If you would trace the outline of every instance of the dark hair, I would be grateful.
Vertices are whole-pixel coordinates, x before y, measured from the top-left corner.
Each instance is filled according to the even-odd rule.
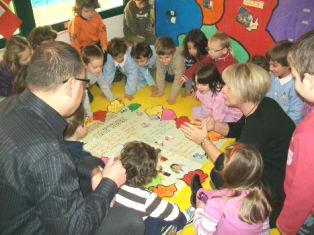
[[[224,84],[224,83],[220,74],[214,62],[210,62],[210,63],[204,65],[199,68],[194,76],[194,81],[200,84],[207,85],[208,83],[209,88],[212,92],[214,94],[220,92]]]
[[[135,59],[140,59],[142,57],[147,58],[151,58],[151,57],[153,54],[152,50],[148,43],[144,42],[139,42],[134,46],[132,47],[131,52],[131,57]]]
[[[90,46],[85,46],[82,50],[82,59],[85,64],[89,64],[91,60],[91,58],[103,58],[104,55],[103,54],[102,50],[96,45],[88,45]]]
[[[156,54],[159,55],[172,55],[174,54],[176,50],[176,46],[171,37],[163,36],[164,37],[160,37],[156,40],[155,45]]]
[[[25,90],[26,86],[27,67],[27,65],[23,65],[19,70],[13,83],[12,93],[13,92],[15,94],[19,94],[23,92]]]
[[[262,223],[270,215],[271,209],[270,203],[271,199],[267,190],[263,183],[263,172],[264,166],[262,157],[258,150],[254,146],[236,143],[226,149],[224,167],[221,173],[224,180],[224,184],[223,188],[232,189],[233,193],[228,197],[234,197],[239,195],[243,192],[248,192],[241,204],[239,210],[239,219],[249,224],[254,223]]]
[[[114,38],[108,42],[107,48],[107,52],[113,57],[115,57],[121,54],[125,54],[128,48],[126,41],[125,42],[124,38]]]
[[[262,67],[263,68],[267,71],[269,71],[269,62],[265,56],[259,55],[253,55],[255,56],[251,57],[250,62],[251,62]]]
[[[83,8],[83,7],[88,8],[93,8],[95,9],[100,8],[100,4],[99,4],[98,0],[75,0],[75,7],[74,5],[73,10],[76,14],[80,15]]]
[[[287,58],[289,50],[290,50],[293,44],[293,43],[287,40],[283,40],[283,41],[278,42],[275,46],[268,50],[266,55],[267,59],[278,63],[282,65],[283,66],[289,66]]]
[[[70,117],[66,118],[67,125],[64,131],[64,138],[66,139],[72,137],[75,133],[77,129],[79,126],[83,126],[84,122],[85,112],[82,103],[81,103],[79,107],[77,109]]]
[[[8,67],[13,75],[16,75],[22,65],[19,64],[20,54],[21,53],[27,49],[27,48],[32,49],[30,43],[25,37],[17,35],[11,38],[7,43],[4,50],[3,59],[4,62]]]
[[[64,42],[58,41],[46,43],[36,49],[30,62],[28,66],[27,71],[26,83],[28,88],[36,90],[36,89],[46,91],[55,89],[67,79],[71,77],[78,77],[83,69],[83,64],[79,54],[72,46]]]
[[[29,38],[30,43],[33,48],[34,49],[45,41],[51,40],[52,41],[56,39],[57,38],[57,34],[56,31],[53,30],[51,26],[43,26],[39,27],[33,28],[29,35],[28,40]]]
[[[185,58],[190,57],[190,55],[188,49],[188,42],[192,42],[193,43],[197,50],[197,54],[195,59],[198,60],[203,56],[208,54],[207,50],[208,42],[208,41],[205,34],[199,29],[193,29],[187,34],[184,40],[184,47],[183,54]]]
[[[300,37],[291,48],[291,49],[288,56],[289,63],[300,75],[301,80],[303,81],[303,80],[305,73],[309,73],[310,75],[314,75],[314,30],[311,30]]]
[[[158,150],[143,142],[136,141],[132,141],[125,144],[122,150],[120,155],[120,159],[124,168],[126,169],[126,173],[127,177],[126,184],[130,186],[139,187],[143,186],[150,182],[153,178],[157,176],[157,172]]]

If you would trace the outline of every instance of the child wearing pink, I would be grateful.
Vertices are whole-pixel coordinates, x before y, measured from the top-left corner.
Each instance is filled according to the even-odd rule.
[[[224,100],[221,90],[224,84],[220,74],[214,63],[211,62],[202,66],[197,72],[195,77],[195,81],[197,90],[195,95],[200,101],[202,106],[197,106],[192,108],[192,118],[207,118],[209,115],[213,117],[215,121],[224,122],[233,122],[239,120],[243,114],[239,109],[226,106]]]

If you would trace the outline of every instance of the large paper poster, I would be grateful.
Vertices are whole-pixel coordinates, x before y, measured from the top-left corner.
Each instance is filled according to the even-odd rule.
[[[166,196],[171,197],[186,184],[190,184],[191,174],[195,171],[203,177],[208,175],[200,170],[205,162],[209,161],[200,146],[185,138],[182,132],[177,128],[174,120],[165,121],[155,118],[151,118],[145,112],[140,109],[132,111],[125,107],[121,112],[115,113],[108,113],[105,122],[97,122],[89,127],[89,133],[82,141],[85,143],[84,148],[95,156],[100,157],[118,157],[121,150],[126,142],[137,140],[142,141],[155,147],[161,149],[161,155],[159,163],[160,171],[159,175],[150,186],[150,189],[154,191],[162,197]],[[216,143],[219,147],[224,143],[223,139],[222,141]]]

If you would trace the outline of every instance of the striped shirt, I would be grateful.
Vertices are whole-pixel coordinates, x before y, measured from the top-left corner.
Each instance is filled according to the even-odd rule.
[[[131,208],[139,212],[144,221],[148,216],[152,217],[162,219],[166,221],[173,221],[179,217],[180,211],[177,205],[171,202],[166,202],[168,201],[163,200],[156,194],[143,188],[131,187],[132,186],[123,185],[119,190],[116,196],[116,204]]]

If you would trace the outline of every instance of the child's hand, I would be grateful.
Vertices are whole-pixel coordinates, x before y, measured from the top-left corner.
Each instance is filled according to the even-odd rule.
[[[126,97],[130,102],[134,97],[131,95],[125,95],[125,99]]]
[[[175,104],[176,102],[176,98],[168,98],[167,103],[171,105]]]
[[[122,101],[122,97],[118,97],[114,100],[116,100],[120,102]]]
[[[153,93],[157,93],[158,91],[158,87],[157,89],[156,85],[152,85],[151,88],[151,92]]]
[[[180,84],[183,85],[188,79],[188,77],[184,75],[182,75],[180,79]]]
[[[205,207],[205,203],[200,200],[196,200],[196,208],[204,208]]]
[[[163,92],[160,92],[157,88],[156,90],[152,92],[151,96],[154,97],[159,97],[163,96]]]

